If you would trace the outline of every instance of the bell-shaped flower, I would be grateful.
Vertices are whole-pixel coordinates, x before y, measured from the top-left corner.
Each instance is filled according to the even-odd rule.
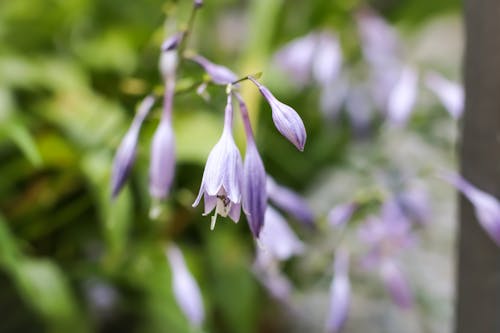
[[[175,142],[173,130],[170,121],[162,119],[153,137],[151,147],[151,159],[149,173],[149,192],[152,197],[158,199],[162,199],[166,197],[171,187],[175,169]]]
[[[305,200],[300,195],[288,188],[277,184],[272,178],[268,176],[267,181],[267,192],[269,198],[274,205],[283,210],[305,225],[310,227],[314,226],[315,217],[311,209]]]
[[[338,228],[344,226],[351,218],[353,214],[358,207],[358,204],[354,202],[350,202],[338,205],[329,211],[327,218],[330,226]]]
[[[166,253],[171,270],[172,278],[172,289],[177,303],[184,314],[192,326],[200,328],[204,320],[205,314],[202,297],[199,286],[194,278],[191,274],[187,266],[181,251],[176,245],[171,245],[167,248]]]
[[[392,124],[400,126],[406,124],[414,108],[416,101],[418,90],[418,73],[412,68],[406,67],[402,69],[399,78],[392,90],[389,96],[387,110],[387,117]]]
[[[189,59],[199,64],[205,71],[210,77],[214,84],[226,85],[239,80],[236,74],[226,67],[213,63],[207,59],[199,55],[192,55]]]
[[[456,119],[462,115],[464,108],[464,92],[463,88],[460,84],[451,81],[445,78],[439,74],[434,72],[431,72],[426,75],[425,82],[427,87],[437,96],[441,103],[452,117]]]
[[[306,140],[306,131],[302,120],[298,114],[294,109],[278,100],[269,90],[269,89],[250,76],[249,78],[259,89],[259,90],[269,104],[272,110],[272,119],[278,131],[301,151],[303,151]]]
[[[400,307],[404,309],[410,308],[413,303],[413,298],[412,293],[406,278],[394,260],[388,259],[384,260],[380,266],[380,273],[381,277],[386,289],[394,303]]]
[[[299,255],[303,252],[305,247],[302,241],[300,241],[283,217],[275,210],[272,207],[268,206],[265,215],[265,222],[259,238],[259,243],[263,251],[265,251],[273,258],[281,261],[286,260],[295,255]]]
[[[239,102],[240,111],[242,115],[247,140],[247,144],[243,168],[243,180],[242,199],[243,209],[245,213],[251,230],[255,238],[258,238],[262,227],[264,223],[264,217],[267,205],[266,177],[267,177],[262,160],[257,149],[254,138],[247,109],[245,104],[240,96],[236,95]]]
[[[111,189],[112,197],[115,198],[123,186],[127,178],[131,168],[135,160],[136,149],[140,128],[145,118],[154,104],[154,97],[148,95],[141,103],[138,108],[138,110],[130,127],[121,142],[117,150],[113,163],[111,182]]]
[[[348,274],[349,266],[349,256],[344,250],[340,249],[336,251],[334,266],[334,275],[330,289],[330,306],[327,314],[326,329],[327,333],[336,333],[341,331],[347,319],[350,305],[351,293],[351,286]]]
[[[238,222],[240,216],[241,204],[241,189],[242,169],[243,169],[241,156],[232,136],[232,124],[233,112],[231,102],[231,94],[229,94],[225,114],[225,122],[222,136],[209,154],[205,167],[199,193],[193,205],[195,208],[199,203],[203,195],[204,197],[204,215],[209,214],[215,207],[215,213],[212,218],[211,229],[215,227],[217,215],[220,215],[224,217],[229,216],[234,222]]]
[[[460,176],[451,174],[441,176],[455,187],[471,202],[474,207],[477,220],[483,228],[495,243],[500,247],[500,201],[490,194],[480,190]]]

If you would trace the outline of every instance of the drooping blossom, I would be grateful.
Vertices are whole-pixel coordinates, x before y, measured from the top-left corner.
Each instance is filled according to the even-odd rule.
[[[259,238],[259,243],[263,251],[264,251],[273,258],[281,261],[286,260],[295,255],[301,254],[305,248],[303,243],[298,238],[283,217],[275,210],[272,207],[268,206],[265,215],[265,222]]]
[[[408,67],[404,67],[401,72],[400,75],[389,96],[387,108],[387,117],[390,122],[395,125],[401,126],[406,124],[414,108],[416,102],[418,90],[418,75],[414,68]]]
[[[203,57],[199,55],[194,55],[188,58],[202,66],[205,71],[210,77],[212,81],[216,84],[225,85],[229,84],[238,80],[238,76],[226,67],[214,63]]]
[[[263,163],[256,146],[247,108],[241,97],[237,94],[237,96],[245,130],[247,142],[245,157],[243,165],[243,180],[242,199],[243,209],[245,213],[251,230],[255,238],[258,238],[264,223],[264,217],[267,205],[266,178],[266,174]]]
[[[500,247],[500,201],[492,195],[479,189],[459,175],[453,174],[448,174],[440,176],[443,178],[456,188],[471,202],[474,207],[477,220],[483,228],[495,243]]]
[[[297,193],[288,188],[278,184],[270,177],[268,175],[267,182],[267,193],[269,198],[274,205],[291,215],[296,219],[309,227],[314,226],[315,217],[311,209],[305,200]]]
[[[441,75],[435,72],[431,72],[426,75],[425,81],[426,85],[438,98],[444,107],[453,118],[457,119],[462,115],[464,108],[464,92],[463,87],[459,84],[455,82],[450,81]]]
[[[172,289],[177,303],[191,325],[195,327],[201,327],[204,320],[205,314],[201,292],[199,287],[196,281],[190,272],[186,264],[181,250],[175,245],[172,244],[167,247],[166,253],[171,270],[172,278]]]
[[[358,204],[355,202],[348,202],[336,206],[330,210],[327,216],[327,220],[330,226],[338,228],[344,226],[351,218],[353,214],[358,207]]]
[[[382,280],[386,289],[394,303],[400,307],[400,308],[407,309],[411,307],[413,303],[413,296],[407,280],[400,269],[395,261],[390,259],[385,259],[381,264],[379,269]]]
[[[177,49],[183,38],[183,33],[176,33],[164,41],[161,48],[162,52],[160,56],[160,71],[165,81],[169,78],[174,78],[177,68],[179,60]]]
[[[232,136],[233,112],[231,94],[228,94],[227,103],[225,111],[225,119],[223,132],[221,137],[210,153],[206,163],[200,188],[199,193],[193,205],[195,208],[199,203],[203,195],[204,197],[204,215],[209,214],[215,207],[215,213],[212,218],[211,229],[215,227],[217,215],[220,215],[224,217],[229,216],[234,222],[238,222],[240,216],[241,204],[241,191],[242,169],[243,169],[241,156]]]
[[[145,118],[154,104],[154,96],[147,96],[141,103],[130,127],[121,142],[114,157],[111,181],[111,188],[112,198],[116,197],[125,183],[131,168],[135,160],[137,142],[141,126]]]
[[[171,122],[172,105],[174,94],[175,84],[175,80],[167,80],[165,91],[164,106],[162,117],[153,137],[151,147],[151,159],[149,173],[149,192],[152,197],[158,199],[162,199],[166,197],[170,189],[174,175],[175,167],[175,140]]]
[[[279,132],[293,144],[295,145],[298,150],[303,151],[306,140],[306,133],[304,125],[301,118],[295,110],[289,106],[281,102],[270,92],[268,88],[264,86],[252,77],[248,77],[259,89],[259,90],[269,104],[272,110],[272,116],[275,126]]]
[[[341,331],[347,319],[350,305],[351,293],[351,286],[348,274],[349,268],[349,257],[347,252],[342,249],[336,251],[334,266],[334,275],[330,289],[330,306],[327,314],[326,327],[326,331],[329,333],[336,333]]]

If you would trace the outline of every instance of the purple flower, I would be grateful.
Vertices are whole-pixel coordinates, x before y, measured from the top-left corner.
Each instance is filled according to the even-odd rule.
[[[254,138],[251,126],[247,108],[241,97],[236,95],[238,100],[246,134],[247,144],[243,168],[243,184],[242,197],[243,209],[245,213],[251,230],[255,238],[258,238],[262,227],[264,223],[264,217],[267,205],[266,178],[266,174],[263,163],[257,149]]]
[[[272,258],[282,261],[282,260],[286,260],[295,255],[301,254],[304,250],[304,245],[298,238],[283,217],[275,210],[271,207],[268,206],[265,215],[265,222],[259,238],[259,243],[263,251],[267,252]]]
[[[451,116],[456,119],[462,115],[464,108],[464,94],[463,87],[457,83],[448,80],[439,74],[434,72],[429,72],[426,76],[425,82],[427,86],[438,98],[442,104]]]
[[[236,74],[226,67],[219,65],[213,63],[207,59],[199,55],[195,55],[189,58],[195,62],[202,66],[205,71],[210,77],[212,81],[216,84],[225,85],[229,84],[238,80]]]
[[[264,86],[257,81],[252,77],[248,77],[259,89],[259,90],[268,102],[272,110],[272,115],[273,121],[278,131],[301,151],[303,151],[306,139],[306,132],[302,120],[296,111],[292,108],[276,99],[272,93]]]
[[[407,309],[411,307],[413,303],[413,298],[411,290],[408,284],[407,280],[394,260],[385,260],[380,266],[380,274],[386,289],[391,297],[394,303],[403,309]]]
[[[319,84],[323,86],[331,84],[338,78],[342,64],[342,53],[339,41],[336,35],[331,32],[325,31],[318,34],[317,40],[318,46],[316,47],[312,69],[314,78]]]
[[[167,248],[166,253],[171,270],[172,276],[172,287],[175,298],[179,306],[191,324],[196,327],[200,327],[202,324],[205,316],[203,302],[200,290],[198,285],[188,269],[181,251],[176,245],[171,245]]]
[[[429,221],[431,214],[429,199],[426,191],[420,188],[413,188],[398,194],[396,199],[404,214],[411,220],[421,225],[425,225]]]
[[[158,199],[162,199],[166,197],[169,192],[173,179],[175,167],[175,144],[174,135],[170,121],[166,120],[161,120],[159,125],[154,135],[151,147],[150,178],[149,191],[151,196]]]
[[[442,175],[443,178],[459,190],[474,206],[476,218],[482,227],[498,246],[500,246],[500,201],[493,196],[477,188],[459,175],[448,174],[446,175]]]
[[[141,103],[138,108],[138,110],[129,129],[123,138],[117,150],[113,163],[111,182],[112,199],[116,197],[123,186],[127,178],[135,159],[137,142],[140,128],[145,118],[154,104],[154,97],[148,95]]]
[[[402,70],[399,78],[392,90],[389,96],[387,110],[388,119],[395,125],[404,125],[408,120],[412,112],[416,102],[418,87],[418,75],[416,71],[409,67],[402,69]]]
[[[330,210],[328,214],[327,219],[331,227],[341,227],[345,225],[351,218],[353,214],[358,207],[358,204],[354,202],[349,202],[347,203],[341,204],[337,206]]]
[[[314,226],[315,217],[310,207],[302,197],[290,189],[277,184],[271,177],[267,177],[267,191],[270,201],[279,208],[290,214],[299,221],[308,226]]]
[[[194,0],[194,7],[197,8],[201,8],[203,5],[204,1],[202,0]]]
[[[334,267],[334,277],[330,289],[330,305],[327,317],[326,326],[326,332],[333,333],[340,332],[345,323],[348,315],[351,295],[351,287],[348,273],[349,261],[349,257],[347,253],[341,249],[336,252]]]
[[[231,95],[229,93],[225,113],[225,122],[222,136],[209,154],[203,175],[199,193],[192,207],[197,207],[203,195],[205,206],[204,215],[208,214],[215,208],[215,213],[212,218],[211,229],[215,227],[216,218],[218,214],[224,217],[229,216],[233,221],[238,222],[240,216],[241,202],[241,195],[242,161],[240,153],[234,141],[232,134],[232,125],[233,113],[232,106]]]
[[[288,278],[280,270],[276,261],[266,250],[258,248],[256,258],[252,268],[254,273],[257,278],[274,298],[280,301],[287,303],[289,300],[292,288],[292,285]]]
[[[311,78],[311,69],[317,44],[317,33],[311,33],[307,35],[293,40],[287,44],[276,53],[274,57],[274,61],[277,67],[287,74],[292,78],[292,82],[302,86],[308,84]]]

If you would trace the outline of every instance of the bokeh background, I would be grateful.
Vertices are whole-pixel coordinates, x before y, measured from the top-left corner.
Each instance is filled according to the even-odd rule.
[[[307,246],[303,254],[280,265],[283,273],[294,287],[287,302],[274,299],[253,271],[255,244],[244,219],[238,224],[221,220],[213,233],[209,229],[209,217],[201,217],[201,209],[190,207],[198,190],[206,157],[221,133],[225,89],[210,86],[211,100],[206,102],[193,91],[177,95],[174,106],[174,124],[177,148],[177,166],[173,192],[164,203],[152,203],[147,190],[150,139],[159,119],[159,106],[146,121],[141,134],[138,155],[127,186],[116,200],[111,202],[109,184],[113,155],[133,117],[138,101],[162,85],[158,68],[159,48],[164,38],[187,20],[192,1],[126,0],[7,0],[0,2],[0,308],[0,332],[323,332],[327,313],[334,250],[342,242],[355,254],[364,252],[355,228],[366,215],[377,214],[387,197],[403,189],[419,189],[428,203],[427,222],[416,230],[417,243],[402,254],[402,266],[416,299],[411,309],[401,309],[394,305],[376,274],[358,267],[355,255],[351,264],[353,299],[345,332],[449,332],[452,318],[455,202],[452,189],[433,175],[436,170],[455,170],[456,159],[457,121],[450,116],[425,84],[426,73],[436,72],[456,82],[461,82],[462,24],[460,2],[453,0],[364,1],[360,0],[257,0],[247,1],[207,0],[196,20],[188,47],[242,75],[263,71],[262,81],[283,101],[295,108],[303,118],[309,136],[304,153],[300,153],[273,128],[269,108],[249,83],[242,84],[257,132],[257,143],[268,173],[277,181],[302,194],[317,216],[317,229],[309,230],[290,218],[291,226]],[[398,60],[419,72],[418,96],[407,124],[396,126],[370,98],[370,65],[364,57],[356,16],[361,11],[379,13],[399,36]],[[316,31],[329,31],[337,36],[342,49],[342,77],[348,77],[346,93],[336,110],[321,109],[322,87],[313,82],[300,83],[283,70],[276,53],[291,41]],[[170,269],[164,251],[171,240],[180,245],[192,273],[200,285],[207,315],[202,329],[192,328],[173,297]],[[329,227],[325,217],[330,209],[351,199],[366,202],[363,214],[354,219],[353,229],[341,232]],[[187,87],[204,75],[195,64],[185,63],[179,84]],[[150,217],[152,208],[160,215]]]

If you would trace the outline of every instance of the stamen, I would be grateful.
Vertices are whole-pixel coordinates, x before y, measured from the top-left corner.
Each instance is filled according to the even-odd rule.
[[[215,227],[218,211],[216,208],[215,213],[211,218],[211,221],[210,230],[213,231]]]

